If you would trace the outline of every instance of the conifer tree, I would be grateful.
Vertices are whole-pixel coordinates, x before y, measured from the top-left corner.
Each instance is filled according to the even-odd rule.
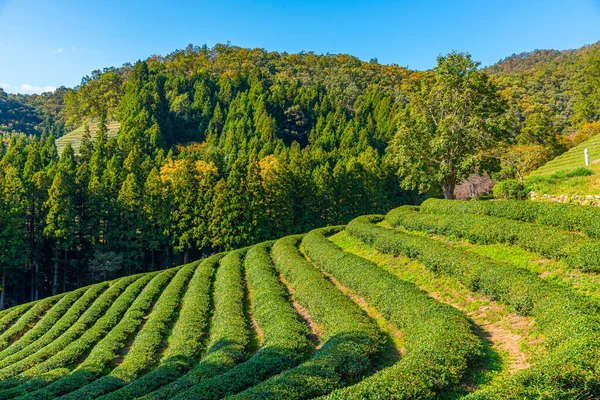
[[[117,111],[117,117],[121,124],[120,133],[118,137],[119,143],[124,150],[128,152],[136,145],[140,147],[145,154],[153,154],[156,149],[164,146],[166,142],[157,118],[156,111],[153,100],[157,90],[156,83],[152,78],[148,69],[148,64],[144,61],[138,61],[133,68],[125,86],[123,97]]]
[[[146,179],[143,192],[143,212],[145,223],[145,227],[142,233],[145,248],[150,251],[150,270],[156,270],[156,253],[168,245],[166,234],[167,235],[169,229],[171,208],[169,203],[170,198],[167,194],[165,186],[162,181],[159,172],[157,168],[153,168]]]
[[[120,212],[119,224],[118,229],[120,234],[118,248],[119,252],[123,257],[124,270],[126,275],[139,271],[143,263],[144,252],[142,247],[141,232],[145,231],[146,226],[143,226],[142,212],[141,189],[134,174],[130,172],[123,183],[118,195],[118,203]]]
[[[0,168],[0,267],[1,273],[0,290],[0,309],[4,309],[5,305],[6,292],[8,288],[8,280],[10,275],[20,270],[26,270],[27,266],[29,249],[27,237],[27,205],[25,189],[21,180],[18,175],[17,169],[12,166]]]
[[[14,167],[16,171],[20,174],[23,170],[25,165],[27,152],[26,151],[27,146],[26,139],[25,135],[21,134],[11,137],[5,153],[2,159],[2,165],[6,166],[10,166]]]
[[[63,288],[66,284],[66,272],[68,260],[68,251],[74,247],[77,230],[75,199],[75,191],[73,179],[65,170],[59,169],[54,178],[49,191],[49,196],[45,205],[48,210],[47,220],[47,224],[44,230],[45,235],[54,241],[55,250],[54,259],[54,265],[52,287],[52,293],[57,294],[59,282],[58,280],[60,260],[60,252],[62,251],[64,255],[63,276]]]
[[[58,152],[56,146],[55,139],[54,135],[45,133],[41,135],[40,144],[40,151],[43,165],[47,166],[56,163],[58,160]]]
[[[265,230],[267,233],[268,238],[277,238],[293,232],[291,230],[294,225],[294,199],[296,192],[292,186],[293,182],[289,178],[285,164],[286,160],[283,156],[277,157],[270,155],[260,160],[259,164],[264,193],[264,220],[266,224]]]
[[[48,176],[43,167],[39,141],[33,140],[30,144],[23,175],[27,206],[27,227],[29,238],[29,260],[31,271],[31,292],[30,297],[32,301],[38,299],[38,286],[37,284],[43,237],[43,230],[45,219],[45,212],[43,206],[48,196],[48,190],[50,185]]]
[[[197,206],[194,224],[196,230],[197,244],[199,248],[210,248],[213,244],[211,239],[210,225],[213,207],[213,199],[215,195],[215,188],[218,178],[218,170],[214,163],[210,162],[198,161],[196,167],[199,173],[199,186],[197,192]]]
[[[171,233],[175,251],[184,253],[184,263],[190,262],[190,250],[196,247],[197,241],[196,230],[194,226],[194,218],[198,205],[198,193],[193,189],[198,187],[198,176],[194,163],[191,159],[184,159],[171,175],[171,191],[173,200]]]
[[[122,160],[119,154],[115,153],[108,162],[103,174],[102,183],[100,187],[101,221],[101,240],[104,251],[113,251],[117,250],[120,236],[120,204],[118,201],[118,196],[123,183],[123,177],[124,171],[122,165]]]
[[[99,131],[93,141],[93,151],[90,158],[89,167],[88,197],[87,202],[88,214],[89,240],[92,247],[99,246],[103,225],[104,217],[106,210],[106,202],[104,176],[107,163],[107,148],[106,150],[107,139],[106,135]]]

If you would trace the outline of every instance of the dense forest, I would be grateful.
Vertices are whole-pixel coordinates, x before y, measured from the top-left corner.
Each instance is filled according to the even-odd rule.
[[[433,71],[413,71],[394,65],[382,65],[346,55],[285,54],[225,45],[194,47],[115,68],[95,71],[76,88],[29,96],[7,94],[0,89],[0,267],[2,271],[1,308],[110,278],[167,267],[223,249],[232,249],[321,226],[346,223],[360,214],[381,213],[399,205],[419,202],[424,195],[452,194],[453,185],[474,169],[501,178],[512,178],[521,172],[505,155],[521,158],[538,148],[540,163],[599,131],[600,103],[600,44],[573,51],[564,52],[542,51],[513,56],[482,70],[473,62],[468,67],[480,77],[481,87],[494,92],[494,101],[487,112],[494,120],[498,151],[489,149],[455,177],[450,188],[414,182],[402,176],[406,166],[395,163],[394,150],[413,126],[406,119],[418,118],[419,106],[437,86]],[[86,133],[77,149],[68,145],[59,156],[54,139],[81,125]],[[121,124],[118,137],[107,139],[107,124],[116,120]]]

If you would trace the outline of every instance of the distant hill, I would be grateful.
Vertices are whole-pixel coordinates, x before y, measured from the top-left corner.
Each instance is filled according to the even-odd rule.
[[[510,74],[521,73],[537,69],[551,68],[552,67],[556,68],[574,64],[585,59],[600,49],[600,41],[596,43],[584,46],[577,49],[560,50],[548,49],[538,49],[509,56],[488,67],[487,70],[494,74]]]
[[[67,143],[71,143],[71,145],[77,154],[85,131],[85,124],[82,124],[81,126],[56,140],[56,144],[59,156],[61,154],[65,147]],[[108,137],[116,137],[118,133],[120,127],[120,123],[116,121],[112,121],[108,123]],[[98,125],[96,121],[92,121],[88,123],[89,125],[90,133],[93,139],[98,131]]]
[[[509,114],[512,116],[511,129],[520,142],[542,143],[551,147],[556,156],[565,150],[565,142],[555,137],[569,137],[575,131],[579,130],[584,123],[600,120],[596,84],[590,72],[600,57],[600,41],[574,50],[538,50],[512,55],[485,69],[494,77],[501,90],[508,100],[510,108]]]
[[[41,123],[40,114],[37,109],[25,101],[23,95],[8,94],[0,87],[0,133],[5,132],[9,133],[15,131],[37,135],[36,126]]]

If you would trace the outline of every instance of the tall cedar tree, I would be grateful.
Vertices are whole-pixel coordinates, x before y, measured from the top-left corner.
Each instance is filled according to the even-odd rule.
[[[49,191],[49,197],[45,205],[48,210],[46,225],[44,232],[47,236],[55,242],[54,246],[55,250],[52,289],[53,294],[58,293],[58,282],[60,259],[60,252],[62,251],[64,255],[63,274],[63,286],[66,285],[66,271],[68,263],[68,251],[74,247],[77,230],[75,196],[75,190],[73,178],[68,172],[61,168],[59,168],[53,180],[52,185]]]
[[[1,276],[0,309],[4,309],[6,293],[8,285],[7,277],[20,270],[25,270],[27,266],[29,249],[27,237],[27,203],[25,189],[16,169],[11,166],[3,167],[0,170],[0,260]]]
[[[142,201],[141,188],[134,173],[130,172],[123,183],[118,196],[118,208],[120,211],[119,226],[120,238],[118,248],[118,253],[122,255],[124,264],[123,266],[125,275],[133,274],[144,263],[144,253],[141,232],[146,231],[143,225],[142,210]]]
[[[155,150],[169,143],[168,138],[164,138],[158,119],[156,98],[159,98],[158,82],[150,74],[147,63],[143,61],[138,61],[133,68],[125,86],[125,91],[117,112],[117,118],[121,123],[121,127],[118,140],[121,147],[127,151],[135,146],[139,146],[145,154],[153,154]]]
[[[184,263],[190,262],[190,250],[196,247],[198,240],[193,223],[194,216],[198,207],[198,196],[194,189],[198,187],[198,172],[194,163],[191,159],[184,159],[180,166],[176,168],[172,175],[171,188],[173,200],[172,217],[172,226],[171,230],[174,243],[174,247],[176,251],[184,253]]]
[[[171,213],[170,202],[170,198],[167,194],[159,173],[158,168],[153,168],[149,174],[144,185],[142,210],[146,228],[141,232],[146,249],[150,252],[150,270],[156,270],[156,253],[168,245],[167,236],[168,232],[169,220]]]
[[[44,168],[40,148],[40,142],[33,140],[29,146],[27,158],[23,174],[24,184],[26,190],[27,206],[27,227],[29,239],[29,262],[31,270],[31,276],[30,301],[38,300],[38,279],[39,267],[42,257],[43,235],[43,231],[45,220],[45,211],[43,205],[47,199],[50,182],[48,175]]]

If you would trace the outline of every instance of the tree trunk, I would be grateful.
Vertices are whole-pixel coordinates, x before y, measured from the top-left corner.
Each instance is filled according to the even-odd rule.
[[[3,310],[4,308],[5,299],[6,285],[6,270],[3,270],[2,277],[2,286],[0,294],[0,310]]]
[[[55,254],[55,258],[53,276],[52,295],[56,295],[57,294],[58,286],[58,271],[59,265],[58,250],[56,250]]]
[[[186,249],[184,253],[184,259],[183,264],[188,264],[189,262],[190,255],[189,253],[189,249]]]
[[[166,253],[165,260],[165,264],[161,267],[165,268],[169,268],[170,266],[170,261],[171,263],[170,256],[170,249],[168,245],[165,246]]]
[[[151,271],[155,271],[155,251],[153,250],[151,250]]]
[[[455,198],[454,194],[455,184],[452,182],[445,182],[444,185],[444,195],[445,199],[453,200]]]
[[[30,301],[34,301],[35,283],[36,278],[35,273],[35,265],[33,262],[31,265],[31,280],[30,285],[31,283],[30,297]]]
[[[34,300],[38,300],[39,296],[39,292],[37,282],[37,277],[39,270],[39,264],[36,260],[35,265],[35,272],[34,291]]]
[[[30,210],[29,229],[30,234],[29,238],[30,242],[30,253],[31,275],[31,295],[30,302],[35,300],[36,285],[37,275],[37,267],[36,263],[37,249],[35,238],[35,220],[36,210],[35,201],[32,201]]]
[[[66,276],[68,261],[68,253],[66,249],[64,252],[64,262],[65,264],[63,268],[63,274],[62,287],[62,291],[63,293],[66,292]]]
[[[65,264],[63,267],[63,289],[62,291],[63,293],[67,291],[67,264],[68,266],[67,259],[67,250],[65,250]]]

